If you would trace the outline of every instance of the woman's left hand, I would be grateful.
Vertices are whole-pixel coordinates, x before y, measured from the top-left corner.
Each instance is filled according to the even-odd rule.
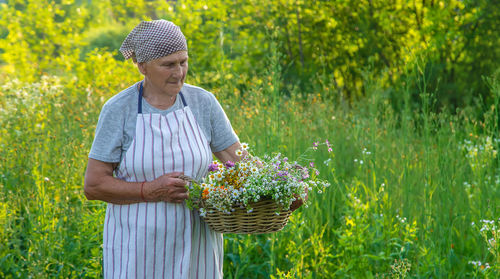
[[[305,191],[306,195],[304,200],[303,201],[300,197],[296,197],[296,200],[293,202],[292,203],[290,207],[290,211],[294,211],[304,204],[305,200],[306,202],[308,198],[308,188],[305,188]]]

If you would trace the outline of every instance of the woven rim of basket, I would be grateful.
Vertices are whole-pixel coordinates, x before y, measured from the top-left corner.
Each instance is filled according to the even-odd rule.
[[[276,202],[270,199],[266,199],[255,203],[251,203],[250,206],[254,211],[248,213],[246,207],[235,206],[233,207],[234,211],[229,214],[224,213],[212,208],[206,208],[207,213],[204,219],[211,229],[217,232],[224,233],[249,234],[258,234],[274,232],[281,230],[286,224],[292,211],[288,210],[279,210]],[[279,211],[279,215],[275,213]]]

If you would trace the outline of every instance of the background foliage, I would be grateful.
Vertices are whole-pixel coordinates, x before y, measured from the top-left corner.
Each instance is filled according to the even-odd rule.
[[[498,206],[500,183],[499,169],[500,31],[500,1],[377,1],[355,1],[251,0],[247,1],[83,0],[10,0],[0,5],[0,159],[0,278],[93,278],[101,276],[101,237],[105,203],[86,201],[82,192],[83,174],[99,111],[106,100],[141,77],[133,64],[124,60],[116,50],[130,30],[141,20],[161,18],[172,20],[181,27],[188,40],[190,63],[188,82],[211,90],[221,102],[241,139],[256,147],[255,154],[278,150],[293,158],[300,157],[314,161],[333,185],[325,194],[311,196],[311,205],[296,212],[285,229],[279,233],[260,236],[226,235],[224,275],[229,278],[433,277],[444,278],[478,277],[493,278],[499,273],[500,263],[498,239],[500,220]],[[313,141],[324,142],[326,138],[333,144],[334,151],[307,152]]]
[[[115,51],[130,29],[143,19],[163,18],[175,21],[187,35],[195,73],[219,71],[240,73],[251,76],[259,73],[266,65],[265,57],[268,52],[271,41],[279,42],[281,70],[284,84],[293,84],[308,92],[320,90],[345,101],[351,101],[370,94],[363,81],[365,71],[376,75],[383,88],[398,88],[404,79],[406,66],[420,57],[425,57],[421,67],[426,71],[428,91],[438,93],[436,109],[463,107],[479,97],[492,102],[492,96],[482,79],[482,75],[490,75],[499,67],[500,55],[500,20],[500,1],[494,0],[408,1],[399,0],[389,1],[314,1],[290,0],[264,1],[260,0],[238,1],[184,1],[146,0],[124,1],[117,0],[97,1],[47,1],[11,0],[2,7],[2,60],[12,66],[5,69],[9,74],[15,71],[26,79],[38,77],[45,72],[66,71],[79,49],[86,53],[96,47],[108,47],[108,51]],[[210,79],[206,77],[207,83],[222,81],[217,75]],[[400,94],[390,90],[392,100],[401,99]],[[416,102],[419,94],[416,89],[412,95]]]

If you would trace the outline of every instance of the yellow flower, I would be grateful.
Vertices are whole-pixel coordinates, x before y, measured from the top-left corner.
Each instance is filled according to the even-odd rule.
[[[355,226],[353,219],[349,217],[344,218],[346,219],[346,226],[348,225]]]

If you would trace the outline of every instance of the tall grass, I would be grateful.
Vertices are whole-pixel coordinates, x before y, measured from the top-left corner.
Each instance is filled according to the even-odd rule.
[[[341,106],[323,91],[304,94],[294,87],[283,83],[280,76],[278,47],[273,44],[267,71],[256,77],[241,77],[235,73],[218,73],[235,76],[210,88],[221,102],[241,140],[250,143],[257,155],[279,151],[290,157],[315,161],[324,177],[332,183],[325,193],[310,193],[309,206],[297,210],[282,232],[263,235],[226,235],[224,270],[226,278],[320,278],[345,277],[360,278],[419,277],[454,278],[473,277],[494,278],[500,268],[498,240],[500,187],[498,117],[500,90],[498,78],[488,80],[498,106],[485,109],[482,117],[472,117],[467,109],[454,113],[430,113],[434,95],[422,88],[422,107],[415,108],[410,105],[409,90],[397,89],[407,102],[402,113],[396,112],[390,102],[388,89],[381,88],[373,77],[365,79],[367,88],[377,94],[350,107]],[[0,227],[0,278],[93,278],[101,276],[101,238],[105,203],[85,201],[82,190],[83,174],[99,110],[106,99],[138,78],[137,73],[109,56],[91,53],[72,75],[46,78],[37,83],[29,84],[12,81],[4,85],[0,94]],[[417,71],[405,81],[408,86],[425,83],[425,77]],[[315,151],[309,149],[314,142],[325,143],[326,139],[332,144],[333,152],[328,152],[324,143]],[[190,82],[203,86],[203,74],[192,75]],[[94,73],[90,63],[108,65],[100,73]]]
[[[237,278],[242,274],[255,274],[255,268],[266,274],[274,274],[273,267],[283,276],[310,278],[338,276],[368,277],[373,276],[395,276],[409,266],[408,274],[420,277],[443,277],[494,276],[498,271],[498,244],[489,250],[477,226],[482,220],[492,220],[498,226],[499,219],[498,208],[500,178],[498,149],[500,141],[497,127],[498,107],[493,107],[486,111],[480,120],[470,117],[467,109],[456,114],[432,113],[433,92],[426,92],[426,76],[415,65],[416,72],[409,76],[406,84],[420,84],[422,91],[420,95],[422,107],[411,108],[408,88],[400,91],[407,103],[402,114],[396,113],[389,102],[388,94],[373,81],[365,80],[369,90],[378,92],[350,109],[341,109],[330,99],[320,93],[302,99],[300,92],[292,90],[291,96],[284,96],[274,89],[281,85],[274,82],[279,79],[270,72],[269,83],[251,90],[244,106],[227,111],[242,139],[257,144],[256,154],[278,149],[293,158],[309,148],[313,142],[327,139],[334,145],[334,152],[329,154],[325,148],[312,156],[317,163],[328,162],[320,169],[334,184],[324,195],[311,195],[311,206],[295,214],[290,225],[278,234],[267,236],[235,236],[226,242],[229,261],[226,274]],[[248,247],[252,240],[273,252],[255,253],[255,257],[234,258]],[[268,113],[241,114],[248,107]],[[483,267],[475,266],[469,261],[482,261]],[[271,58],[271,70],[275,67],[276,58]]]

